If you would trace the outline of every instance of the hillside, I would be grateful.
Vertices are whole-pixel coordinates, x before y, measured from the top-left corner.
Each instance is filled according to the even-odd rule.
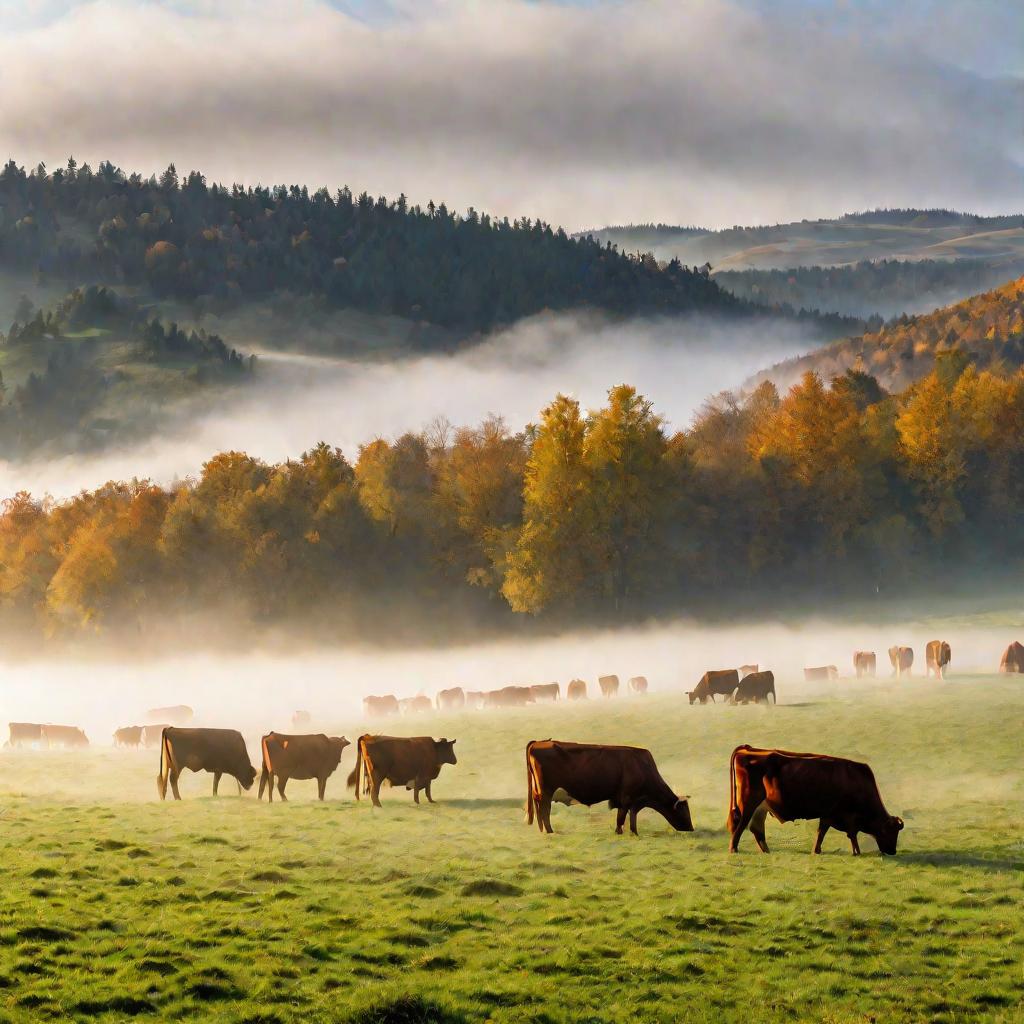
[[[827,379],[853,369],[862,369],[876,377],[887,388],[900,389],[931,372],[940,353],[959,351],[980,369],[994,367],[1015,369],[1024,364],[1024,281],[1023,277],[995,289],[925,315],[900,318],[877,331],[841,340],[802,357],[782,363],[765,372],[758,379],[770,378],[780,385],[787,385],[810,369]]]

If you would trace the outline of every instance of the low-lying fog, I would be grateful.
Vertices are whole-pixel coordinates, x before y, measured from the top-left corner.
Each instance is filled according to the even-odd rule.
[[[614,323],[594,317],[567,315],[536,317],[459,354],[412,357],[388,362],[263,352],[259,383],[231,394],[216,410],[179,424],[131,448],[17,464],[0,461],[0,498],[22,490],[62,498],[112,479],[147,478],[163,483],[197,473],[205,460],[218,451],[235,449],[275,462],[300,453],[322,440],[340,447],[353,459],[361,443],[420,429],[441,415],[456,425],[473,425],[492,413],[502,415],[512,430],[536,421],[540,411],[559,391],[576,396],[587,409],[602,405],[609,387],[625,382],[639,388],[674,430],[685,426],[705,399],[723,389],[739,387],[753,372],[811,348],[815,338],[794,327],[767,321],[736,324],[702,318]]]

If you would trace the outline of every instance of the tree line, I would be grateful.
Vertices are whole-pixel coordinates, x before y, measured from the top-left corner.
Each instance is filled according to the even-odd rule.
[[[708,401],[688,429],[670,433],[649,402],[627,384],[613,387],[603,408],[587,412],[573,398],[559,394],[524,432],[512,431],[498,418],[458,429],[439,419],[429,430],[365,443],[352,463],[327,443],[277,465],[234,451],[211,457],[197,478],[167,488],[145,481],[111,482],[61,503],[21,493],[5,502],[0,517],[0,599],[7,630],[72,636],[162,623],[181,613],[219,611],[252,630],[280,624],[336,636],[450,638],[453,634],[631,621],[658,614],[777,610],[786,600],[820,601],[893,595],[949,584],[961,570],[1013,573],[1024,536],[1024,374],[977,369],[959,352],[940,356],[933,371],[900,394],[889,394],[870,375],[854,370],[827,383],[811,372],[782,396],[767,382],[746,396],[725,393]]]

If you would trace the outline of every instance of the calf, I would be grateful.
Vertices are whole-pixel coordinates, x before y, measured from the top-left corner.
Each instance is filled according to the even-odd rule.
[[[266,787],[268,791],[268,800],[272,803],[275,776],[281,800],[286,801],[285,788],[289,779],[316,779],[318,783],[318,799],[323,801],[328,777],[337,769],[343,749],[351,743],[344,737],[329,737],[325,735],[290,735],[271,733],[261,737],[262,767],[258,795],[261,800]]]

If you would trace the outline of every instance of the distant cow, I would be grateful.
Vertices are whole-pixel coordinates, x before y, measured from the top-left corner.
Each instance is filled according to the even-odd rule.
[[[888,653],[893,670],[893,675],[900,678],[904,672],[908,675],[912,675],[912,667],[914,658],[914,654],[912,648],[904,646],[893,646],[888,649]]]
[[[804,675],[805,681],[818,681],[829,680],[833,681],[839,678],[838,668],[832,664],[827,666],[814,667],[804,668]]]
[[[286,802],[285,788],[290,778],[318,780],[318,799],[323,801],[328,777],[337,769],[344,748],[351,743],[344,737],[329,737],[323,734],[309,735],[290,735],[271,733],[261,737],[262,768],[258,796],[261,800],[266,787],[268,791],[268,800],[272,803],[275,776],[280,798]]]
[[[251,764],[242,734],[236,730],[207,728],[180,728],[171,726],[164,729],[161,740],[160,767],[157,785],[161,800],[165,799],[169,781],[174,800],[181,800],[177,782],[181,773],[185,768],[194,772],[205,771],[213,773],[213,795],[217,796],[219,781],[224,773],[235,778],[240,788],[250,789],[258,773]]]
[[[772,671],[767,670],[749,674],[742,678],[732,698],[733,704],[740,704],[768,702],[768,697],[770,694],[773,703],[777,703],[775,688],[775,679]]]
[[[402,785],[413,791],[414,800],[418,805],[420,789],[424,791],[428,801],[432,803],[431,782],[438,777],[443,764],[457,764],[454,748],[455,740],[442,739],[436,740],[430,737],[399,738],[385,736],[363,735],[358,739],[356,763],[347,780],[348,787],[355,787],[356,799],[360,800],[360,772],[365,770],[365,791],[369,793],[373,806],[380,807],[379,791],[385,781],[394,786]]]
[[[926,646],[926,678],[934,672],[936,678],[940,679],[944,678],[944,671],[951,659],[951,647],[946,641],[929,641]]]
[[[531,699],[536,703],[541,702],[554,702],[559,700],[561,696],[560,684],[556,682],[547,684],[536,684],[529,687]]]
[[[150,709],[146,714],[147,720],[153,724],[166,722],[173,726],[186,726],[191,722],[195,714],[191,707],[184,705],[173,706]]]
[[[162,740],[163,730],[169,727],[169,723],[162,723],[160,724],[148,725],[144,727],[142,735],[142,743],[148,750],[159,746]]]
[[[312,720],[310,712],[306,710],[296,710],[291,717],[291,722],[293,729],[297,729],[309,726]]]
[[[433,704],[428,697],[421,695],[415,697],[399,699],[399,708],[402,715],[411,714],[425,713],[433,711]]]
[[[569,682],[567,689],[567,699],[573,701],[587,699],[587,685],[585,681],[580,679],[575,679]]]
[[[553,833],[550,818],[552,800],[570,804],[574,802],[589,806],[605,801],[617,811],[616,833],[621,834],[628,813],[631,833],[637,834],[636,821],[639,810],[649,807],[657,811],[678,831],[693,831],[687,797],[679,798],[662,778],[650,751],[643,748],[546,740],[534,740],[526,746],[527,790],[527,822],[532,824],[535,812],[539,829],[543,832]]]
[[[692,705],[698,701],[702,704],[706,704],[709,697],[715,703],[715,695],[722,695],[729,699],[739,684],[739,672],[735,669],[727,670],[710,670],[703,675],[694,690],[688,692],[689,703]]]
[[[131,726],[117,729],[113,735],[113,738],[115,747],[127,747],[138,748],[142,741],[142,737],[144,730],[144,726]]]
[[[853,657],[853,663],[857,679],[867,676],[875,677],[876,673],[876,656],[874,651],[855,651]]]
[[[750,665],[742,665],[738,667],[738,672],[741,679],[747,676],[759,672],[759,665],[755,664]]]
[[[36,743],[41,743],[42,737],[42,725],[35,723],[24,723],[10,722],[9,727],[9,738],[8,745],[15,748]]]
[[[467,695],[461,686],[439,691],[436,696],[436,704],[437,710],[458,710],[464,708],[467,702]]]
[[[368,696],[363,699],[363,713],[368,717],[380,717],[399,714],[399,703],[397,698],[391,694],[384,696]]]
[[[648,690],[648,682],[645,676],[632,677],[628,681],[628,686],[631,693],[638,694],[646,694]]]
[[[764,830],[765,818],[769,812],[780,822],[819,818],[814,853],[820,853],[822,841],[830,827],[848,835],[854,855],[859,854],[858,831],[872,835],[882,853],[891,855],[896,853],[898,833],[904,826],[902,819],[889,815],[884,806],[873,774],[869,765],[831,756],[754,748],[744,745],[733,750],[730,765],[730,807],[727,825],[731,833],[730,852],[736,853],[741,834],[748,825],[761,851],[768,853]]]
[[[466,691],[465,695],[467,707],[476,709],[483,708],[486,703],[486,693],[482,691]]]
[[[512,685],[484,693],[484,707],[490,708],[503,707],[521,707],[533,702],[530,687]]]
[[[617,696],[619,688],[619,679],[617,675],[599,676],[598,681],[602,696],[606,698]]]
[[[1000,672],[1009,674],[1016,673],[1024,673],[1024,646],[1018,642],[1014,641],[1008,646],[1001,659],[999,668]],[[13,744],[13,732],[12,734],[12,746]]]
[[[41,729],[41,743],[49,748],[78,749],[88,748],[89,744],[88,738],[82,729],[72,726],[44,724]]]

